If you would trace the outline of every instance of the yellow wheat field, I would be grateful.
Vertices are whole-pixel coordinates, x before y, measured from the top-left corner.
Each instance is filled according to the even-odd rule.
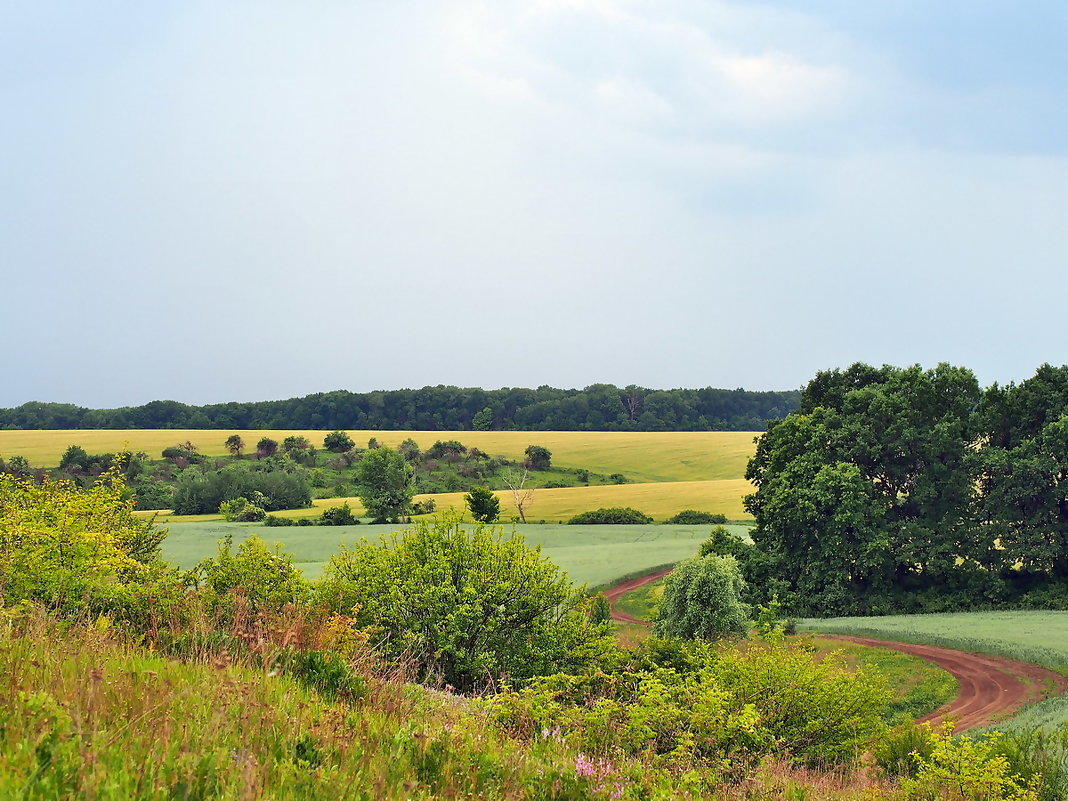
[[[660,521],[686,509],[725,514],[731,520],[749,519],[742,506],[743,496],[753,491],[753,486],[742,478],[709,481],[667,482],[533,490],[533,496],[526,506],[527,522],[564,522],[581,512],[603,507],[633,507]],[[326,507],[348,503],[355,513],[363,515],[364,509],[358,498],[328,498],[313,500],[313,508],[283,511],[274,514],[285,517],[317,516]],[[434,499],[439,512],[449,508],[464,509],[464,492],[416,496],[416,500]],[[141,512],[146,518],[155,515],[159,523],[205,522],[222,519],[220,515],[171,516],[167,513]],[[507,521],[517,516],[512,494],[507,491],[496,491],[501,503],[501,520]]]
[[[587,469],[600,474],[621,473],[635,483],[704,481],[742,478],[748,460],[755,451],[754,432],[636,432],[450,431],[348,431],[358,446],[365,446],[371,436],[392,448],[408,437],[425,449],[438,440],[457,440],[470,447],[477,447],[490,455],[519,459],[528,445],[534,444],[549,448],[555,466]],[[164,430],[82,430],[0,431],[0,456],[23,455],[36,467],[55,467],[68,446],[76,443],[91,453],[113,452],[126,448],[159,458],[163,448],[189,440],[208,456],[226,454],[225,441],[233,433],[241,435],[248,451],[254,450],[256,441],[266,435],[278,441],[293,435],[305,436],[319,448],[326,432],[318,430]]]

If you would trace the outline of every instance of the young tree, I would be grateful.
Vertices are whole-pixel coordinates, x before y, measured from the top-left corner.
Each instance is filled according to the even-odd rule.
[[[476,431],[487,431],[491,429],[493,424],[494,419],[493,410],[489,407],[485,407],[474,415],[472,419],[472,429]]]
[[[498,519],[500,512],[500,502],[498,497],[488,488],[481,486],[475,486],[465,497],[466,503],[471,512],[473,518],[477,521],[483,523],[493,523]]]
[[[688,639],[699,638],[713,639],[730,636],[740,636],[746,634],[749,609],[740,601],[745,585],[734,557],[709,555],[681,561],[665,580],[663,598],[653,632],[658,636]]]
[[[326,449],[335,453],[344,453],[350,451],[354,447],[355,443],[347,433],[341,430],[337,430],[325,436],[323,444]]]
[[[525,467],[521,472],[513,470],[505,472],[502,477],[506,485],[512,493],[513,501],[521,522],[526,524],[525,511],[528,504],[532,501],[534,494],[533,490],[525,487],[529,474]]]
[[[257,444],[256,456],[260,459],[270,457],[277,453],[278,449],[278,442],[268,437],[262,437]]]
[[[227,450],[235,457],[240,457],[245,446],[242,437],[238,434],[232,434],[227,439],[225,443]]]
[[[524,466],[531,470],[542,471],[549,470],[551,466],[551,451],[541,446],[531,445],[525,449],[526,458]]]
[[[583,668],[606,647],[605,626],[592,623],[586,613],[584,593],[573,588],[564,573],[538,552],[527,548],[521,536],[504,539],[500,530],[477,525],[471,530],[456,516],[432,522],[424,521],[380,541],[364,542],[331,558],[322,588],[323,599],[331,608],[346,614],[355,607],[359,624],[374,626],[378,632],[376,646],[386,656],[410,659],[421,681],[447,684],[462,691],[478,691],[506,677],[520,684],[535,676]]]
[[[413,478],[414,470],[401,454],[387,447],[381,447],[368,451],[357,467],[358,494],[368,514],[377,522],[395,520],[408,513],[414,493]]]

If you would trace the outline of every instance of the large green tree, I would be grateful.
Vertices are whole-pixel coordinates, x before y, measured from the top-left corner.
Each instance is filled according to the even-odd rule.
[[[324,602],[341,613],[356,609],[359,624],[376,628],[376,648],[391,657],[406,657],[421,681],[447,684],[462,691],[478,691],[507,678],[520,684],[535,676],[582,669],[608,645],[607,627],[590,621],[585,611],[585,593],[572,587],[565,573],[517,536],[504,538],[499,528],[462,525],[458,517],[429,522],[422,521],[387,538],[345,549],[331,559],[321,590]]]
[[[746,566],[748,579],[782,595],[792,611],[823,614],[885,611],[902,603],[906,595],[927,589],[946,591],[991,578],[980,570],[994,542],[977,529],[974,507],[980,464],[977,453],[980,437],[975,412],[982,394],[971,371],[943,364],[932,370],[858,364],[844,371],[822,371],[803,391],[799,411],[774,424],[761,439],[746,474],[758,490],[745,501],[757,524],[752,537],[757,550]]]
[[[1068,368],[1042,365],[1033,377],[1018,385],[990,388],[983,399],[982,421],[987,440],[981,454],[983,463],[981,512],[984,523],[999,546],[991,555],[991,566],[1017,566],[1027,573],[1045,574],[1059,580],[1068,579]]]
[[[403,455],[387,447],[379,447],[366,452],[357,466],[358,495],[369,515],[377,522],[396,520],[408,513],[414,493],[413,469]]]

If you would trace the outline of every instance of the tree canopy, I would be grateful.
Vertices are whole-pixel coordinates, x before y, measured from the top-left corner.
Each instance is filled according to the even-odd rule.
[[[380,447],[366,451],[357,467],[358,494],[367,512],[376,521],[396,520],[408,513],[414,493],[413,479],[413,469],[403,455],[387,447]]]
[[[746,475],[758,489],[744,502],[756,521],[752,552],[743,559],[749,584],[781,595],[792,612],[808,614],[868,614],[902,610],[953,608],[1004,603],[1068,575],[1068,369],[1045,366],[1023,384],[981,390],[970,370],[943,364],[929,370],[857,364],[847,369],[820,372],[803,391],[798,411],[771,425],[761,438]]]

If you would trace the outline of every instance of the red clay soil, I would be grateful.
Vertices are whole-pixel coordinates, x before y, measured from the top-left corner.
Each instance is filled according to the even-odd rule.
[[[867,646],[890,648],[914,655],[946,670],[958,680],[958,695],[952,701],[920,720],[936,723],[948,719],[953,721],[958,732],[1007,719],[1024,706],[1064,692],[1068,686],[1068,679],[1044,667],[1001,657],[958,651],[939,647],[848,636],[819,635],[832,639],[845,640]]]
[[[611,606],[611,613],[612,619],[620,622],[647,626],[651,624],[647,621],[638,619],[616,609],[616,603],[620,596],[646,585],[672,572],[670,568],[658,572],[626,580],[603,592]]]
[[[826,638],[844,640],[872,647],[885,647],[911,654],[941,667],[958,680],[958,694],[951,702],[919,720],[937,723],[947,719],[953,721],[958,732],[986,725],[1009,718],[1023,706],[1065,692],[1068,686],[1066,677],[1040,666],[1000,657],[958,651],[939,647],[840,635],[819,635]],[[612,607],[612,618],[620,622],[649,626],[649,623],[616,610],[615,605],[620,596],[652,582],[671,571],[663,571],[627,580],[604,592]]]

